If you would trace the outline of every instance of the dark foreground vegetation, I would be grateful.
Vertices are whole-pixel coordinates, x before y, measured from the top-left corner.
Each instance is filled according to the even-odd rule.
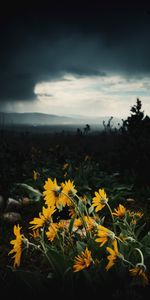
[[[34,256],[28,261],[22,261],[24,272],[14,271],[12,267],[11,257],[7,255],[10,250],[10,242],[13,238],[13,226],[19,224],[24,228],[24,233],[28,233],[29,222],[34,218],[38,216],[43,203],[41,195],[45,182],[48,178],[55,179],[59,182],[71,180],[77,189],[80,195],[84,195],[87,197],[94,197],[94,192],[101,188],[105,190],[107,195],[113,199],[112,206],[112,210],[121,202],[126,208],[135,211],[140,211],[143,215],[143,221],[140,221],[141,231],[141,238],[147,234],[147,246],[148,250],[147,259],[148,267],[150,272],[150,237],[149,233],[150,217],[150,178],[149,174],[150,170],[150,118],[143,113],[141,100],[137,99],[136,104],[130,109],[130,115],[126,120],[122,120],[119,129],[114,128],[112,124],[113,118],[110,119],[106,125],[104,122],[104,129],[93,133],[89,123],[82,129],[77,129],[75,133],[62,131],[54,134],[51,132],[36,134],[28,132],[15,132],[12,130],[5,130],[1,129],[0,154],[0,221],[1,225],[0,234],[0,262],[1,286],[4,290],[6,294],[11,291],[15,291],[15,287],[22,289],[27,297],[31,292],[34,296],[43,295],[49,291],[49,278],[46,277],[47,273],[47,265],[41,263],[41,258],[35,250]],[[70,288],[70,280],[67,284],[67,278],[63,286],[55,277],[51,279],[51,289],[63,293],[63,288],[66,297],[73,293],[77,297],[84,296],[88,294],[91,296],[99,293],[99,298],[104,294],[115,299],[147,299],[146,296],[149,291],[149,286],[144,288],[140,285],[136,284],[128,288],[128,284],[130,280],[126,274],[117,273],[116,277],[113,276],[113,269],[111,269],[113,281],[107,278],[106,283],[103,277],[103,284],[97,284],[96,290],[90,289],[89,291],[88,278],[78,277],[74,284],[74,290]],[[56,218],[67,219],[68,213],[65,209],[57,214]],[[109,217],[106,212],[106,220],[109,225]],[[108,280],[109,286],[106,285]]]

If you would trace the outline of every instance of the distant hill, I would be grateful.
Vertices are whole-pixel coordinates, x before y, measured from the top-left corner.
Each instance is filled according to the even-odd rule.
[[[108,121],[110,117],[98,117],[94,118],[94,117],[71,116],[60,116],[51,114],[39,113],[8,113],[0,112],[0,125],[31,125],[35,126],[42,125],[78,125],[82,124],[83,125],[87,124],[92,125],[92,124],[99,125],[103,125],[103,120],[107,124]],[[119,125],[117,124],[121,122],[121,119],[115,118],[113,118],[112,123],[115,127]]]

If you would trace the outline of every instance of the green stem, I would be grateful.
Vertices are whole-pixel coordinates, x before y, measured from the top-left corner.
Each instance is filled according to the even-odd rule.
[[[123,258],[123,261],[128,263],[129,264],[133,267],[135,266],[130,262],[127,260]]]
[[[29,242],[29,240],[25,240],[27,249],[30,245],[31,246],[43,253],[42,248],[41,250],[40,245],[37,245],[33,243]]]
[[[106,203],[106,204],[109,210],[112,220],[114,232],[116,235],[116,227],[114,223],[114,216],[113,216],[111,208],[107,202]]]
[[[71,197],[67,194],[63,192],[62,192],[64,195],[68,197],[68,198],[75,207],[78,213],[78,214],[82,221],[82,223],[85,229],[87,235],[89,235],[89,232],[87,230],[87,226],[86,222],[85,222],[82,214],[79,209],[77,205]]]
[[[43,249],[43,252],[46,257],[52,268],[56,275],[58,273],[56,267],[55,269],[55,265],[54,265],[52,260],[51,259],[47,254],[47,250],[44,243],[42,242],[44,241],[41,241],[41,245]]]
[[[141,259],[141,264],[144,265],[144,257],[142,252],[139,248],[135,248],[136,251],[139,252]]]
[[[90,217],[86,206],[85,204],[84,207],[87,217]],[[91,232],[90,231],[86,231],[87,235],[91,238]],[[75,195],[80,202],[81,200],[81,199],[77,194]],[[83,220],[86,226],[85,230],[87,227],[86,222]]]
[[[135,237],[134,230],[133,232],[129,224],[125,218],[123,222],[125,224],[127,228],[130,235],[134,237],[135,241],[136,239],[136,235]]]
[[[86,211],[87,216],[89,216],[88,211],[86,205],[84,205],[85,213]],[[80,197],[76,194],[75,196],[76,196],[79,201],[82,201]]]
[[[27,247],[30,246],[31,246],[38,250],[44,255],[45,255],[50,264],[54,271],[54,273],[55,271],[57,275],[57,271],[53,263],[50,258],[47,254],[47,250],[43,242],[45,241],[41,241],[40,243],[43,249],[40,248],[40,245],[37,246],[36,244],[32,243],[27,240],[26,243],[27,241]]]

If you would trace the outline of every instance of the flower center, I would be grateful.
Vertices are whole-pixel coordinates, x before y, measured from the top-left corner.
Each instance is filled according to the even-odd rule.
[[[61,193],[61,188],[60,187],[56,187],[54,191],[56,197],[60,197],[59,196]]]
[[[115,239],[115,235],[114,232],[110,231],[109,230],[108,235],[111,240],[114,240]]]
[[[103,197],[100,201],[102,205],[107,203],[107,200],[104,198]]]

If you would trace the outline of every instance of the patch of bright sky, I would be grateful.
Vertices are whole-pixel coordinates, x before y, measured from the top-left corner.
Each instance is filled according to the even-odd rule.
[[[108,116],[125,117],[129,116],[131,107],[136,103],[136,99],[139,98],[142,102],[142,107],[146,115],[150,115],[150,82],[148,77],[128,79],[120,75],[92,76],[76,77],[70,74],[66,74],[63,78],[53,81],[37,83],[34,90],[37,100],[33,102],[20,103],[20,109],[17,104],[18,111],[33,111],[61,115],[74,115],[72,114],[90,116]]]

